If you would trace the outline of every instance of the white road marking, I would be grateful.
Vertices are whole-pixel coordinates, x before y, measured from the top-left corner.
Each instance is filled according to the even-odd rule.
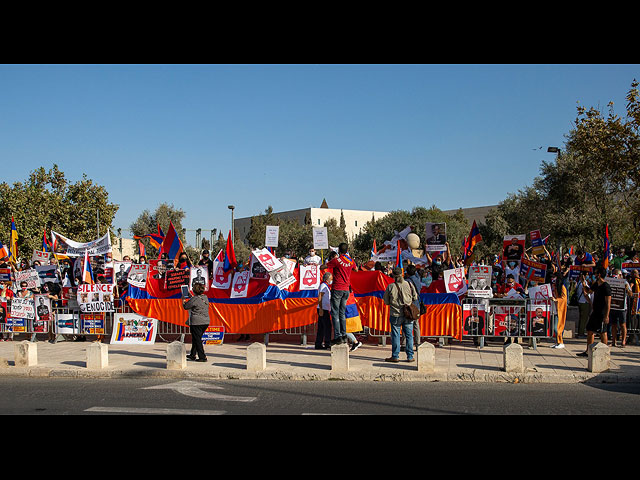
[[[135,414],[166,415],[222,415],[226,413],[225,411],[204,410],[188,409],[153,408],[120,407],[92,407],[85,410],[85,412],[106,413]]]
[[[144,389],[166,389],[173,390],[184,395],[197,398],[237,402],[254,402],[258,397],[246,397],[226,395],[203,391],[202,389],[222,389],[224,388],[216,385],[200,383],[186,380],[169,384],[149,387],[145,387]]]

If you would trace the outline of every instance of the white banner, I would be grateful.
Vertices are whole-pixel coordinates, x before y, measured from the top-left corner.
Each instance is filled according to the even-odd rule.
[[[249,279],[249,272],[250,271],[246,270],[235,274],[233,279],[232,286],[230,294],[230,298],[246,298],[248,289]]]
[[[53,245],[55,246],[55,252],[74,257],[84,256],[85,252],[88,251],[90,256],[95,256],[104,255],[112,252],[110,237],[108,232],[103,236],[95,240],[89,242],[83,243],[73,241],[56,232],[52,231],[51,233]]]
[[[132,264],[128,273],[127,280],[128,283],[142,289],[146,287],[147,276],[149,271],[149,264]]]
[[[114,285],[108,284],[83,284],[78,286],[77,295],[77,299],[81,313],[107,312],[114,312],[114,298],[113,291]]]
[[[158,320],[130,313],[125,314],[115,314],[111,340],[110,344],[127,344],[150,345],[155,343]]]
[[[265,241],[265,247],[278,247],[279,226],[266,226]]]
[[[313,241],[314,249],[328,249],[329,247],[328,235],[328,231],[327,227],[312,227],[313,237]]]
[[[318,290],[321,282],[321,272],[319,265],[311,264],[308,265],[300,265],[299,270],[299,276],[300,280],[299,285],[299,290]]]
[[[11,298],[11,317],[15,318],[33,320],[35,320],[35,304],[33,298],[23,298],[15,296]]]

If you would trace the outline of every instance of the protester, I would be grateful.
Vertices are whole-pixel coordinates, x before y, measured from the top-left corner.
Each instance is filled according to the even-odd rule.
[[[348,254],[348,245],[345,243],[340,243],[338,249],[339,255],[328,262],[327,265],[333,276],[333,281],[331,291],[331,314],[334,330],[334,339],[331,343],[331,345],[347,343],[346,328],[346,306],[351,289],[350,284],[351,271],[358,271],[358,267]]]
[[[392,356],[384,360],[388,362],[399,362],[400,344],[400,335],[401,329],[404,334],[406,339],[406,346],[405,350],[408,362],[414,362],[413,335],[413,320],[404,318],[403,307],[417,300],[418,296],[414,289],[410,286],[408,282],[404,281],[402,269],[396,267],[393,271],[394,282],[388,285],[384,293],[383,298],[384,303],[390,307],[390,322],[391,330]]]
[[[590,314],[592,302],[592,293],[589,293],[587,282],[585,275],[581,273],[576,284],[576,294],[578,301],[579,318],[578,321],[576,338],[584,337],[587,322]]]
[[[587,325],[587,350],[576,355],[583,357],[588,356],[588,348],[594,341],[595,333],[600,333],[600,338],[602,343],[607,344],[607,325],[609,321],[612,293],[610,285],[605,281],[606,275],[606,271],[601,265],[594,269],[596,277],[596,281],[590,285],[588,291],[593,292],[593,309],[590,315]]]
[[[419,297],[422,286],[422,282],[415,266],[416,265],[408,265],[406,271],[406,280],[409,281],[417,293],[418,297],[413,303],[420,310],[420,297]],[[416,319],[413,323],[414,347],[417,348],[420,344],[421,337],[420,330],[419,319]]]
[[[627,329],[626,321],[627,305],[627,296],[633,297],[633,294],[629,282],[625,280],[624,306],[622,310],[611,309],[610,314],[610,319],[609,323],[611,330],[611,346],[616,346],[618,328],[620,328],[620,348],[624,348],[626,345]],[[613,278],[623,278],[622,273],[620,269],[615,269],[613,272]]]
[[[556,328],[556,343],[551,347],[560,349],[565,348],[562,335],[564,331],[566,321],[567,309],[567,291],[564,285],[562,273],[556,273],[552,287],[553,293],[552,299],[555,304],[558,317],[558,322]]]
[[[201,266],[205,266],[206,264],[208,271],[210,280],[213,276],[213,262],[210,258],[210,254],[208,250],[204,249],[202,252],[202,257],[197,265]]]
[[[315,249],[316,248],[312,247],[309,250],[308,255],[304,260],[304,265],[308,265],[312,264],[319,265],[323,262],[320,256],[316,255]]]
[[[204,293],[205,289],[204,285],[198,283],[193,286],[193,290],[194,296],[182,299],[184,309],[189,311],[189,317],[187,321],[192,338],[192,346],[191,351],[187,358],[198,362],[206,362],[207,358],[205,354],[202,338],[209,325],[209,302],[208,298]]]
[[[596,262],[592,254],[586,252],[582,249],[578,249],[576,253],[576,257],[574,261],[575,265],[580,265],[588,267],[596,267]]]
[[[315,349],[329,349],[331,340],[331,331],[332,329],[330,313],[331,315],[331,292],[329,286],[333,283],[333,278],[331,273],[326,272],[323,276],[321,284],[319,288],[318,307],[318,320],[315,344]]]

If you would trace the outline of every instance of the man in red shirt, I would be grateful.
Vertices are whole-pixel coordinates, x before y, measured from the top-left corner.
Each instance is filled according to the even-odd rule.
[[[357,271],[358,269],[355,263],[348,254],[348,245],[345,243],[341,243],[338,248],[338,256],[334,258],[327,263],[327,267],[333,273],[333,282],[331,286],[331,316],[334,329],[334,338],[331,342],[331,345],[341,344],[347,342],[346,331],[346,307],[350,292],[350,277],[353,270]]]

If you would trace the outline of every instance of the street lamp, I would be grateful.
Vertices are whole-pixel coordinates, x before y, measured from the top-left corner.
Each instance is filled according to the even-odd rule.
[[[232,245],[234,242],[234,212],[235,206],[233,205],[228,205],[228,207],[231,211],[231,239]]]

